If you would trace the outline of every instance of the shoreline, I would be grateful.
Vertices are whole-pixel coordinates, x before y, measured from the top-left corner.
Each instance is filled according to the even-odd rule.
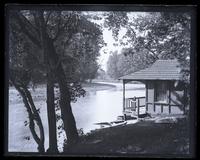
[[[97,83],[94,82],[90,83],[84,83],[82,86],[84,90],[85,88],[86,92],[95,91],[99,91],[111,89],[116,87],[116,86],[111,84]]]
[[[172,154],[176,155],[185,154],[189,154],[189,135],[188,137],[189,132],[187,129],[187,118],[178,118],[176,123],[156,123],[153,121],[140,121],[134,124],[129,124],[124,126],[120,126],[108,128],[99,129],[87,134],[80,136],[81,142],[77,144],[77,148],[70,151],[65,151],[60,154],[64,154],[62,155],[69,154],[75,154],[94,155],[98,153],[104,155],[111,155],[142,154]]]
[[[88,81],[88,83],[86,82],[81,84],[82,88],[88,92],[91,91],[99,91],[106,90],[114,88],[120,88],[118,87],[122,85],[123,84],[119,82],[105,81],[98,81],[94,80],[94,81],[90,83]],[[33,87],[31,86],[28,87],[29,89],[34,91],[35,90],[42,89],[46,88],[46,84],[39,84]],[[145,89],[144,87],[140,87],[134,88],[130,87],[132,88],[126,88],[126,90],[133,90],[131,89],[141,90]],[[8,90],[15,90],[14,86],[9,86]],[[142,83],[130,83],[130,85],[132,84],[136,84],[138,85]],[[58,87],[55,83],[55,89],[58,89]]]

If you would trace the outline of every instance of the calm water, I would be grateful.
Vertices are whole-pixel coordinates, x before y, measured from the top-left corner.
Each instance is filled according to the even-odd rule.
[[[117,116],[122,115],[122,106],[123,102],[122,101],[123,99],[122,84],[109,83],[115,85],[113,88],[106,90],[99,91],[93,92],[87,92],[87,95],[83,98],[78,99],[77,103],[72,103],[72,109],[76,120],[77,126],[77,128],[83,128],[84,133],[85,133],[97,127],[94,123],[107,121],[105,122],[116,120]],[[128,98],[136,96],[145,96],[145,92],[144,87],[146,87],[142,84],[127,84],[126,87],[126,98]]]
[[[105,122],[116,120],[117,116],[122,115],[122,84],[118,84],[110,83],[114,86],[109,89],[105,90],[95,91],[91,91],[87,92],[86,96],[79,98],[76,103],[72,103],[72,107],[73,113],[75,117],[77,126],[78,129],[83,128],[84,133],[99,127],[96,125],[94,123],[107,121]],[[24,152],[37,152],[37,146],[30,132],[29,127],[24,125],[24,121],[28,121],[28,115],[21,98],[17,91],[13,88],[10,88],[9,91],[9,129],[8,134],[9,138],[8,143],[9,151]],[[40,108],[40,113],[42,120],[44,128],[45,134],[45,150],[48,146],[48,126],[46,106],[45,98],[46,96],[46,92],[44,87],[38,87],[32,94],[35,99],[36,108]],[[145,96],[144,84],[126,84],[126,98],[137,96]],[[65,135],[61,134],[58,138],[58,146],[60,151],[62,151],[62,146]],[[29,140],[25,139],[29,136]]]

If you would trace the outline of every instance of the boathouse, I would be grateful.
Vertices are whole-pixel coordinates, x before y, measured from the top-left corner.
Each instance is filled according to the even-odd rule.
[[[186,95],[186,89],[183,82],[182,83],[181,78],[180,71],[181,71],[179,63],[177,60],[157,60],[154,64],[147,68],[119,78],[123,81],[123,114],[127,116],[135,115],[138,116],[143,115],[148,113],[152,115],[153,114],[185,114],[185,102],[184,102]],[[145,91],[146,95],[143,97],[137,97],[137,96],[130,98],[126,98],[126,84],[133,81],[137,81],[142,82],[145,86]]]

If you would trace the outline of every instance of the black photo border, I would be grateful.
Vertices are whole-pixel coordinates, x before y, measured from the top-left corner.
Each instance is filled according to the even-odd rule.
[[[53,156],[58,157],[56,156],[63,157],[81,157],[79,156],[88,157],[130,157],[137,158],[135,157],[148,158],[192,158],[196,156],[196,149],[197,143],[196,145],[197,111],[197,87],[196,89],[197,83],[197,6],[193,5],[159,5],[137,4],[5,4],[5,12],[4,21],[5,33],[4,38],[5,42],[4,63],[4,113],[3,111],[4,117],[4,156],[12,156],[10,157],[21,156],[26,157],[32,156],[36,157]],[[190,87],[191,93],[190,98],[191,96],[190,113],[190,146],[191,146],[189,155],[166,155],[152,154],[136,155],[138,154],[124,156],[115,154],[116,155],[68,155],[60,154],[56,155],[48,154],[40,155],[39,153],[29,152],[8,152],[8,92],[8,75],[9,77],[8,60],[9,57],[8,52],[8,34],[9,30],[8,23],[9,19],[8,16],[10,10],[17,9],[44,9],[42,8],[56,10],[56,9],[60,10],[66,9],[64,10],[99,11],[130,11],[163,12],[190,12],[191,16],[191,41],[190,70]]]

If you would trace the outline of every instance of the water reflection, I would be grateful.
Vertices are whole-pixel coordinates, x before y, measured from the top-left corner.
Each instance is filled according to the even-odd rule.
[[[77,102],[76,103],[72,103],[72,109],[76,120],[77,126],[77,128],[83,128],[84,133],[86,133],[93,129],[97,128],[98,127],[93,124],[95,123],[107,121],[107,122],[111,121],[116,120],[117,116],[122,115],[122,103],[123,105],[122,98],[122,86],[121,84],[117,84],[112,88],[107,90],[97,91],[88,92],[85,97],[79,98]],[[127,85],[126,86],[126,98],[128,98],[136,96],[145,96],[145,92],[144,85],[142,84],[129,84]]]

